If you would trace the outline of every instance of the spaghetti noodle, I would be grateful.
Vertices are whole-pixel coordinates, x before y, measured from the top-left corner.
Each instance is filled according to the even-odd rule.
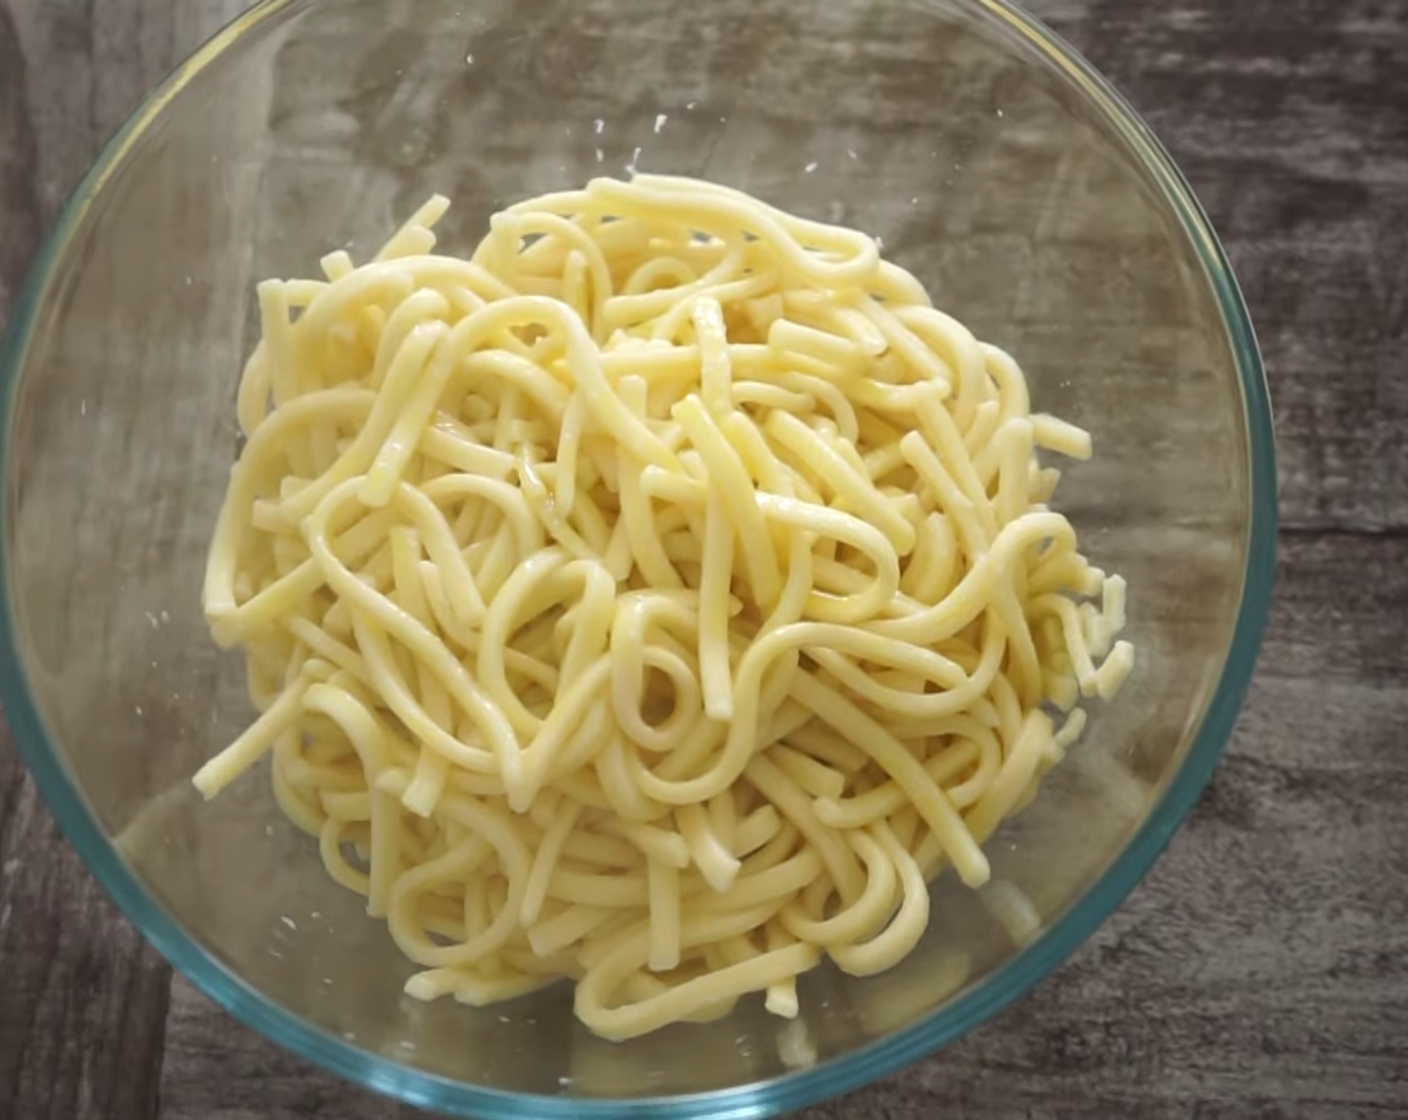
[[[797,1015],[796,977],[826,957],[857,976],[890,968],[918,942],[930,918],[926,883],[947,863],[972,887],[990,875],[980,844],[1026,801],[1083,728],[1082,698],[1112,696],[1130,669],[1122,581],[1087,564],[1068,521],[1047,507],[1058,473],[1037,465],[1038,447],[1083,459],[1091,441],[1069,423],[1033,414],[1015,362],[933,307],[916,278],[882,259],[869,236],[791,216],[731,189],[687,179],[643,175],[534,199],[500,212],[470,260],[434,255],[433,226],[449,203],[434,197],[363,267],[337,252],[323,260],[324,280],[268,281],[258,288],[263,336],[240,381],[238,416],[245,437],[211,546],[203,603],[216,641],[245,650],[257,720],[193,779],[211,797],[270,752],[274,794],[291,821],[315,837],[331,877],[361,894],[419,970],[406,990],[483,1005],[572,976],[577,1016],[602,1036],[621,1040],[676,1021],[714,1018],[753,991],[778,1015]]]

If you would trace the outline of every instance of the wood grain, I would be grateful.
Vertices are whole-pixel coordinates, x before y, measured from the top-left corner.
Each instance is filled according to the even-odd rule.
[[[80,1116],[144,1117],[152,1115],[156,1104],[169,985],[169,969],[114,908],[62,838],[14,754],[7,737],[0,749],[0,973],[4,978],[0,1002],[0,1117],[46,1120]]]
[[[0,935],[0,1119],[65,1120],[78,1117],[146,1118],[156,1115],[171,970],[117,912],[61,836],[13,750],[7,728],[0,728]],[[206,0],[189,6],[142,0],[115,0],[98,5],[8,0],[0,5],[0,313],[10,305],[32,254],[65,198],[104,142],[148,90],[198,45],[244,6],[237,0]]]
[[[1395,375],[1408,322],[1408,34],[1408,12],[1393,0],[1264,0],[1223,5],[1215,0],[1149,5],[1099,0],[1067,30],[1146,116],[1193,184],[1222,238],[1247,297],[1268,370],[1277,427],[1283,524],[1288,528],[1390,532],[1408,527],[1408,458],[1401,446],[1408,423],[1408,381]]]
[[[155,1108],[170,971],[112,907],[59,834],[8,742],[0,750],[0,953],[5,981],[0,999],[0,1116],[47,1118],[96,1115],[146,1116]],[[120,123],[120,106],[77,102],[97,53],[65,31],[61,21],[40,20],[38,5],[0,5],[0,298],[7,305],[44,228],[52,222],[61,193],[72,184],[102,136]]]
[[[1036,0],[1028,5],[1079,46],[1143,112],[1188,175],[1226,244],[1259,329],[1275,403],[1285,532],[1275,608],[1257,678],[1227,756],[1195,814],[1145,883],[1073,960],[1020,1004],[936,1056],[885,1082],[806,1112],[806,1117],[1280,1117],[1333,1118],[1408,1115],[1408,761],[1408,452],[1408,379],[1401,377],[1408,309],[1408,6],[1393,0]],[[64,844],[6,742],[0,762],[0,1119],[188,1120],[413,1115],[320,1072],[240,1027],[169,972],[113,909]],[[241,5],[235,0],[0,0],[0,315],[63,197],[128,110],[160,76]]]

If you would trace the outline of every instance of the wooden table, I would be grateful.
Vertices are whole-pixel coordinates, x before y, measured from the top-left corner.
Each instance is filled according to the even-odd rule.
[[[1260,332],[1275,401],[1282,483],[1281,565],[1275,605],[1256,681],[1228,752],[1200,806],[1143,886],[1071,961],[1025,1000],[936,1057],[807,1117],[1346,1117],[1408,1115],[1408,553],[1408,31],[1408,4],[1392,0],[1038,0],[1030,6],[1076,43],[1145,113],[1188,174],[1227,245]],[[234,1022],[172,973],[116,912],[61,838],[8,743],[0,746],[0,1118],[269,1118],[413,1115],[283,1053]],[[178,60],[243,5],[239,0],[0,0],[0,315],[68,190],[130,108]]]

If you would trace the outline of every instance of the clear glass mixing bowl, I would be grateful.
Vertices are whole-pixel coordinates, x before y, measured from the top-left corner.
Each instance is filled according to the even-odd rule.
[[[0,690],[22,752],[64,830],[129,917],[178,968],[246,1023],[331,1070],[414,1103],[477,1116],[757,1117],[855,1087],[941,1046],[1024,992],[1092,932],[1148,868],[1209,777],[1251,673],[1272,582],[1276,482],[1268,404],[1253,335],[1225,258],[1187,186],[1142,123],[1096,74],[1050,33],[998,0],[321,0],[275,0],[237,21],[152,96],[77,191],[16,305],[4,346],[4,630]],[[789,1026],[748,1001],[726,1019],[614,1045],[575,1024],[565,985],[488,1011],[402,997],[409,966],[356,898],[328,881],[312,844],[282,819],[259,776],[202,805],[188,778],[250,719],[241,662],[210,644],[199,606],[204,553],[236,447],[234,385],[253,336],[252,283],[263,276],[309,275],[331,247],[364,254],[433,190],[455,198],[442,245],[466,251],[502,203],[632,168],[712,177],[794,211],[869,231],[952,312],[1025,363],[1038,407],[1073,419],[1095,434],[1096,459],[1069,471],[1058,496],[1096,564],[1128,576],[1137,672],[1029,808],[990,844],[995,884],[975,894],[942,877],[927,939],[893,972],[863,981],[823,968],[801,982],[802,1018]]]

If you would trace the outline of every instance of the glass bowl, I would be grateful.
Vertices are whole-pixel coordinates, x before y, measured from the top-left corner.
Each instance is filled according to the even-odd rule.
[[[75,194],[17,302],[4,344],[4,631],[0,691],[23,755],[63,829],[133,923],[210,997],[277,1042],[346,1077],[416,1104],[476,1116],[757,1117],[846,1091],[936,1049],[1017,998],[1086,938],[1143,875],[1197,798],[1230,732],[1264,624],[1274,567],[1275,476],[1269,406],[1252,330],[1223,253],[1186,184],[1144,125],[1085,63],[1049,32],[1000,0],[729,0],[667,5],[648,0],[275,0],[238,19],[158,90],[110,145]],[[565,984],[487,1011],[403,997],[410,967],[357,898],[328,881],[313,845],[286,823],[257,775],[203,805],[188,779],[250,719],[240,658],[216,652],[200,613],[205,551],[236,446],[234,386],[255,332],[252,283],[266,276],[309,275],[330,248],[365,254],[434,190],[454,197],[441,244],[468,252],[493,211],[511,200],[637,169],[716,178],[802,214],[866,230],[928,286],[939,304],[1025,364],[1037,406],[1093,432],[1096,458],[1069,470],[1058,496],[1095,564],[1128,577],[1136,672],[1030,806],[989,844],[994,883],[978,893],[940,877],[928,936],[898,968],[862,981],[823,967],[801,981],[802,1017],[785,1024],[749,1000],[719,1023],[675,1027],[623,1045],[599,1041],[573,1020]]]

